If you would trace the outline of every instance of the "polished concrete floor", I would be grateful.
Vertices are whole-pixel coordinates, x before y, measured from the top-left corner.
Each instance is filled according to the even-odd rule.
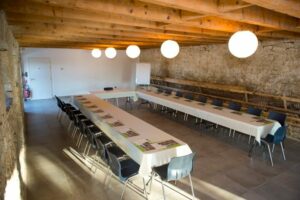
[[[219,129],[215,130],[207,129],[194,125],[194,119],[190,118],[190,122],[185,122],[181,119],[175,119],[166,114],[150,110],[145,106],[128,111],[151,124],[188,143],[197,156],[194,165],[194,169],[192,174],[196,197],[200,199],[253,199],[257,200],[264,199],[300,199],[300,142],[287,139],[285,143],[287,160],[283,161],[279,147],[275,148],[274,157],[274,167],[271,167],[266,153],[263,148],[257,148],[252,157],[248,158],[248,138],[244,136],[232,138],[228,137],[227,130]],[[56,117],[57,109],[55,100],[26,101],[25,105],[27,129],[26,136],[26,169],[27,177],[25,181],[28,200],[63,200],[70,199],[74,200],[101,199],[119,199],[123,185],[114,179],[109,183],[104,184],[105,172],[98,166],[92,168],[90,157],[81,157],[82,149],[75,148],[74,141],[68,133],[66,122],[59,122]],[[188,179],[184,180],[176,183],[177,193],[167,188],[167,199],[188,199],[182,195],[181,190],[190,193]],[[162,199],[162,191],[159,183],[155,182],[149,199]],[[144,199],[138,193],[131,189],[126,189],[125,199]],[[136,183],[140,185],[141,179],[137,178]]]

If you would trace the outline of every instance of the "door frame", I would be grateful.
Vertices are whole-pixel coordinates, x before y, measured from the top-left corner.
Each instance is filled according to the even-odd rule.
[[[29,87],[31,84],[31,75],[30,77],[31,71],[30,73],[31,69],[31,66],[32,62],[31,64],[30,60],[39,59],[47,60],[49,64],[50,76],[50,98],[53,98],[54,94],[53,96],[53,85],[52,72],[52,68],[51,61],[50,57],[29,57],[27,61],[28,63],[28,75],[29,73],[28,79]],[[39,100],[37,99],[31,99],[34,100]]]

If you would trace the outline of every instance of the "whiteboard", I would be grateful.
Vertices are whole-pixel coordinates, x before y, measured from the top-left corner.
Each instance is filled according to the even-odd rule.
[[[151,64],[149,63],[137,63],[136,66],[136,84],[139,85],[150,85],[151,68]]]

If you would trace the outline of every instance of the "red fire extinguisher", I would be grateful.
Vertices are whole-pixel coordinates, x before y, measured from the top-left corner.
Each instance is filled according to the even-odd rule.
[[[30,93],[31,93],[29,89],[30,88],[26,88],[24,91],[24,96],[26,99],[30,98]]]

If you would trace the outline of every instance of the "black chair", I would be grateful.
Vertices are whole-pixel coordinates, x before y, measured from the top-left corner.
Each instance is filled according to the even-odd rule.
[[[87,126],[85,129],[85,134],[87,138],[87,142],[86,146],[84,150],[84,154],[87,155],[89,155],[90,149],[91,148],[95,150],[97,153],[97,149],[96,138],[99,137],[100,137],[103,132],[102,130],[95,125],[93,126]]]
[[[81,111],[76,109],[75,107],[71,106],[66,108],[66,113],[69,119],[69,123],[68,130],[69,132],[71,128],[74,123],[75,119],[75,117],[73,116],[82,114]]]
[[[170,95],[172,92],[172,90],[170,89],[165,89],[164,93],[168,95]]]
[[[232,110],[239,111],[241,110],[241,104],[236,103],[234,102],[230,102],[228,106],[228,108]]]
[[[281,126],[285,126],[286,114],[281,113],[273,111],[270,111],[268,117],[268,119],[270,119],[278,121],[281,125]]]
[[[112,148],[109,148],[107,149],[109,161],[109,166],[111,170],[111,173],[115,174],[122,183],[124,183],[122,194],[120,199],[123,199],[123,196],[125,192],[127,185],[130,179],[137,175],[140,167],[136,162],[128,157],[123,157],[121,158],[116,155]],[[143,178],[144,189],[144,193],[147,199],[147,194],[145,181]]]
[[[175,95],[178,97],[183,97],[183,93],[179,91],[177,91]]]
[[[190,100],[194,100],[194,95],[190,93],[187,93],[185,96],[186,99]]]
[[[266,137],[267,138],[262,138],[261,140],[266,146],[267,144],[268,151],[270,158],[271,164],[273,167],[273,163],[272,154],[274,150],[275,144],[280,144],[283,157],[284,160],[286,160],[285,152],[284,150],[283,143],[286,137],[286,133],[287,127],[285,126],[280,126],[273,135],[268,134]],[[272,152],[271,152],[269,144],[273,144],[273,147]]]
[[[202,104],[208,103],[207,102],[207,97],[199,95],[197,99],[197,101],[201,103]],[[199,117],[198,119],[196,116],[196,120],[195,122],[197,125],[198,121]],[[203,121],[200,117],[200,121],[199,119],[200,123],[200,125]]]
[[[188,100],[186,101],[190,101],[194,100],[194,95],[191,93],[187,93],[183,96]],[[186,113],[184,113],[184,120],[187,121],[188,120],[188,116],[190,116]]]
[[[95,136],[95,140],[96,148],[98,153],[97,153],[102,161],[106,164],[108,164],[108,157],[107,150],[108,146],[110,146],[114,145],[114,144],[111,139],[104,134],[102,134],[100,135],[96,137]]]
[[[198,101],[202,103],[207,103],[207,97],[203,96],[199,95],[201,96],[198,96],[197,102]]]
[[[79,129],[80,137],[80,141],[78,145],[78,148],[80,148],[81,142],[83,138],[87,139],[87,134],[86,129],[89,127],[95,127],[95,125],[92,121],[88,119],[83,119],[85,120],[80,120],[79,123]],[[87,141],[85,146],[84,151],[85,153],[88,143],[88,141]]]
[[[262,110],[258,108],[255,108],[250,106],[249,108],[248,106],[247,113],[258,116],[261,116]]]
[[[75,138],[78,131],[79,135],[79,136],[76,143],[76,146],[78,146],[79,142],[81,142],[80,138],[81,139],[80,125],[81,121],[89,120],[88,119],[85,115],[81,114],[80,114],[78,115],[74,115],[75,120],[74,121],[74,128],[72,134],[74,139]]]
[[[195,198],[192,180],[191,178],[191,174],[193,167],[193,161],[196,153],[192,153],[185,156],[177,157],[172,158],[170,162],[168,164],[153,168],[153,172],[151,178],[151,185],[152,183],[153,175],[158,175],[161,179],[164,200],[166,199],[165,195],[164,186],[164,181],[168,182],[169,181],[174,181],[179,180],[188,176],[189,178],[193,199]]]
[[[223,105],[223,101],[219,99],[213,99],[212,101],[212,105],[220,107],[224,106]]]
[[[66,103],[56,96],[54,97],[56,98],[58,107],[60,108],[57,115],[58,120],[61,120],[63,113],[66,113],[66,109],[69,107],[72,107],[72,105],[68,103]]]
[[[157,92],[159,93],[163,93],[164,92],[162,88],[157,88]]]

